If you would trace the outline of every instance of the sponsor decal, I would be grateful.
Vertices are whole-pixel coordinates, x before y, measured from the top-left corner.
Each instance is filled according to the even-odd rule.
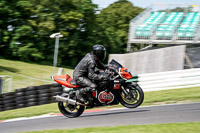
[[[108,93],[104,91],[102,91],[98,96],[99,101],[102,103],[111,103],[114,99],[114,95],[110,92]]]

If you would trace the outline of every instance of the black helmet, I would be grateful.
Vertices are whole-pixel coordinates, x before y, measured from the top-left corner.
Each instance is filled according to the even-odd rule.
[[[104,60],[106,56],[106,50],[104,46],[102,45],[94,45],[93,48],[93,53],[97,58],[99,60]]]

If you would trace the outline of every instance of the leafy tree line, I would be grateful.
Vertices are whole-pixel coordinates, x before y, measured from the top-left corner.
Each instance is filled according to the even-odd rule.
[[[129,21],[144,9],[137,7],[135,7],[129,2],[125,0],[120,0],[112,4],[98,13],[96,12],[97,6],[90,1],[92,0],[44,0],[40,1],[36,0],[1,0],[0,3],[0,56],[7,58],[31,62],[51,64],[53,60],[55,39],[50,39],[49,36],[53,33],[60,32],[65,36],[60,39],[58,62],[59,65],[72,66],[76,65],[79,60],[88,52],[91,51],[91,47],[95,44],[103,44],[108,50],[108,54],[113,53],[124,53],[127,44]]]
[[[186,12],[187,13],[192,11],[192,7],[190,6],[188,7],[177,7],[173,9],[159,10],[162,12]]]

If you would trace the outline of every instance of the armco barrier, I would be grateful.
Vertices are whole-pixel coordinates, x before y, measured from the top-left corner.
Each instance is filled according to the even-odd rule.
[[[173,71],[163,72],[156,73],[142,74],[138,75],[138,83],[142,88],[145,92],[150,91],[155,91],[172,89],[185,88],[196,87],[200,87],[200,68],[195,68],[193,69],[189,69]]]
[[[2,94],[0,94],[0,111],[4,111],[8,110],[21,108],[33,106],[38,105],[46,104],[55,102],[55,101],[53,97],[54,96],[62,93],[63,88],[61,85],[57,84],[46,84],[48,85],[35,86],[31,86],[26,88],[16,89],[15,92],[11,92]]]

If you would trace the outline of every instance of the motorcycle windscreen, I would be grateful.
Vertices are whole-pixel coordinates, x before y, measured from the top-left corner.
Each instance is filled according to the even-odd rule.
[[[113,59],[109,62],[109,66],[112,67],[113,67],[117,70],[119,70],[119,68],[123,68],[123,66],[115,60]]]

